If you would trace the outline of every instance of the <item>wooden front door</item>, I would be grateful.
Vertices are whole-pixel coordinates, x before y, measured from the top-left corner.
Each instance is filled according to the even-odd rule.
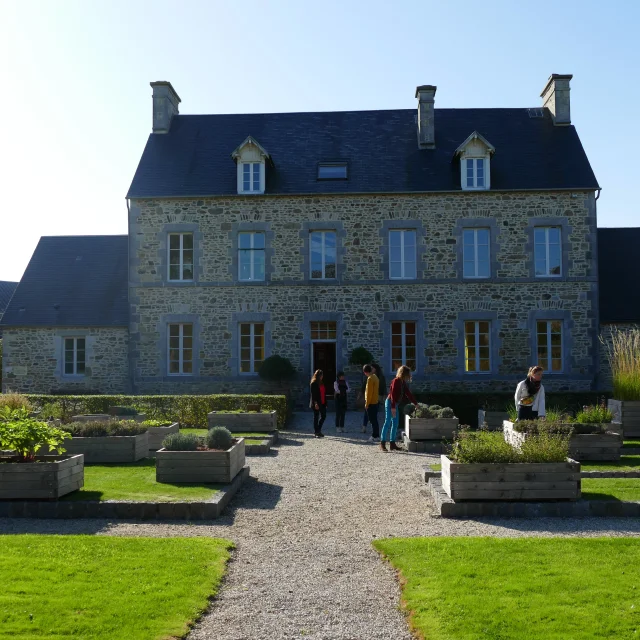
[[[325,385],[326,395],[332,397],[334,393],[333,384],[336,379],[336,342],[312,342],[313,370],[321,369],[324,374],[323,380]]]

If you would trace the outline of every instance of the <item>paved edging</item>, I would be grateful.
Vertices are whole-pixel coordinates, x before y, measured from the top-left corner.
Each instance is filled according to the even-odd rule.
[[[588,517],[626,517],[633,518],[640,517],[640,502],[613,501],[605,500],[553,502],[480,501],[468,502],[455,502],[443,491],[441,480],[437,478],[431,478],[428,482],[428,487],[435,504],[437,514],[445,518],[473,518],[480,517],[525,518],[556,517],[563,518]]]
[[[133,519],[150,520],[206,520],[218,518],[232,498],[250,475],[250,466],[244,466],[231,483],[222,487],[209,502],[196,502],[156,503],[152,502],[108,501],[103,502],[93,501],[36,501],[22,500],[0,501],[0,517],[23,518],[45,518],[58,519],[81,518]]]

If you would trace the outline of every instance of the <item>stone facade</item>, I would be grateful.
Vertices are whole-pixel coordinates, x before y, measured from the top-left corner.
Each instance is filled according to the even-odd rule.
[[[128,331],[126,327],[112,328],[77,328],[21,327],[17,328],[5,328],[3,339],[3,373],[2,386],[3,392],[13,391],[25,393],[49,393],[54,390],[67,390],[71,393],[81,390],[91,390],[109,394],[127,393],[129,389]],[[63,376],[63,341],[64,337],[83,337],[86,341],[86,370],[83,376]]]
[[[613,387],[611,368],[608,358],[608,352],[612,345],[611,339],[613,331],[625,331],[633,329],[640,329],[640,324],[626,323],[617,323],[613,324],[602,324],[600,328],[601,354],[601,361],[597,384],[598,390],[611,391]]]
[[[414,388],[421,391],[509,391],[535,360],[535,320],[562,320],[564,372],[545,377],[548,390],[592,390],[599,363],[595,201],[593,192],[484,192],[442,194],[226,197],[202,199],[132,200],[129,220],[130,256],[130,329],[133,389],[141,393],[251,392],[262,389],[258,377],[238,375],[238,323],[259,321],[265,325],[266,355],[278,354],[290,358],[300,375],[295,387],[304,398],[311,370],[311,321],[337,322],[337,367],[355,374],[347,365],[350,350],[363,344],[389,372],[391,321],[416,321],[418,349]],[[491,230],[491,277],[481,280],[462,279],[462,229],[482,226]],[[237,232],[251,229],[263,231],[267,239],[265,281],[250,283],[237,281]],[[533,227],[546,225],[562,227],[562,277],[535,278],[533,263]],[[389,280],[388,231],[395,228],[417,230],[417,279]],[[491,374],[464,373],[464,320],[491,321]],[[329,281],[309,280],[308,235],[311,230],[336,230],[337,239],[337,279]],[[170,377],[167,370],[167,323],[190,322],[194,329],[194,375]],[[167,280],[167,233],[184,231],[195,234],[194,282],[176,283]]]

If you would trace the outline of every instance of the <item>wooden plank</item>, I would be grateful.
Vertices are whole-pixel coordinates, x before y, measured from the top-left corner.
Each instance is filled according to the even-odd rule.
[[[538,491],[559,490],[566,491],[574,489],[577,485],[578,478],[572,481],[545,482],[541,481],[529,482],[531,481],[497,482],[486,481],[476,482],[467,482],[459,483],[457,478],[454,478],[452,485],[454,491],[475,491],[479,493],[501,491]]]
[[[561,473],[565,471],[571,471],[580,469],[579,463],[575,462],[555,463],[518,463],[496,464],[488,464],[478,463],[470,464],[450,463],[451,474],[464,473],[491,473],[495,472],[506,473],[510,471],[543,473],[544,472]]]
[[[561,499],[574,500],[578,499],[580,495],[576,489],[568,490],[549,490],[493,491],[480,492],[476,491],[459,491],[454,488],[451,496],[453,500],[525,500],[529,501],[546,500],[557,500]]]
[[[536,474],[528,473],[515,473],[503,474],[496,473],[490,476],[487,474],[455,474],[454,479],[454,483],[475,483],[488,481],[493,483],[514,482],[536,482]],[[579,481],[581,476],[578,471],[573,473],[548,473],[540,475],[541,480],[548,482]]]

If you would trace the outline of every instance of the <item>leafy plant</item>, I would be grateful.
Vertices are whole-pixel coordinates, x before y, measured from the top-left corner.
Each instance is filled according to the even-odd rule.
[[[259,369],[258,374],[263,380],[276,381],[288,380],[296,376],[296,371],[291,362],[286,358],[276,354],[265,359]]]
[[[164,420],[153,420],[149,419],[151,420],[146,420],[140,423],[143,426],[148,428],[169,426],[173,424],[168,421]]]
[[[612,329],[610,340],[606,340],[604,336],[600,336],[600,340],[605,348],[612,372],[614,397],[619,400],[636,401],[640,400],[640,326],[629,329]]]
[[[16,393],[6,393],[4,394],[0,394],[0,409],[6,408],[11,409],[15,409],[24,408],[31,412],[32,408],[28,398],[24,395]]]
[[[349,360],[349,364],[359,366],[363,366],[372,362],[373,360],[373,356],[367,349],[362,346],[360,346],[353,349],[350,354]]]
[[[209,449],[217,449],[225,451],[229,449],[232,445],[233,440],[233,436],[227,428],[222,426],[215,426],[209,430],[205,438],[205,441]]]
[[[570,436],[565,434],[556,434],[549,432],[543,432],[526,438],[519,448],[521,462],[533,463],[564,462],[568,456]]]
[[[7,421],[0,422],[0,447],[15,451],[18,457],[18,462],[33,462],[39,449],[48,444],[50,451],[56,451],[60,454],[65,452],[63,445],[65,439],[70,438],[69,434],[57,428],[50,427],[45,423],[32,418],[24,417]]]
[[[422,403],[418,403],[418,407],[409,414],[414,418],[423,419],[428,419],[451,418],[455,417],[454,411],[449,407],[442,407],[439,405],[433,405],[429,406]]]
[[[576,422],[583,424],[592,424],[611,423],[613,419],[613,414],[603,405],[596,406],[585,406],[582,411],[578,412],[576,416]]]
[[[74,437],[96,437],[119,436],[135,436],[146,432],[148,427],[135,421],[110,421],[74,422],[63,426],[62,429]]]
[[[517,421],[518,415],[517,409],[515,405],[516,404],[509,404],[506,408],[509,418],[510,421],[515,423]]]
[[[559,407],[549,407],[546,412],[546,420],[552,422],[572,422],[574,418],[572,418],[567,410]]]
[[[201,445],[201,440],[197,435],[180,433],[175,433],[167,436],[162,442],[162,446],[165,450],[172,451],[196,451]]]

